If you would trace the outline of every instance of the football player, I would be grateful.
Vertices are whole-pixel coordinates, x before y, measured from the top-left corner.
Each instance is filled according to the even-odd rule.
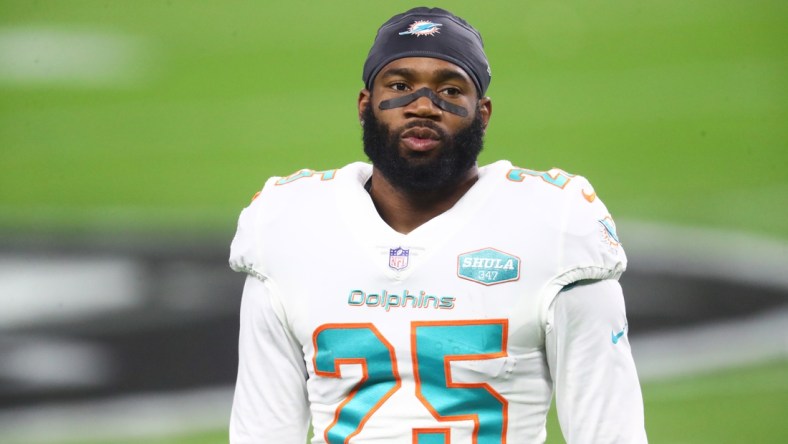
[[[568,443],[646,443],[641,392],[628,341],[624,300],[618,280],[627,262],[611,216],[586,179],[557,169],[544,172],[514,166],[506,160],[479,167],[476,162],[493,109],[486,92],[492,76],[479,33],[466,21],[440,8],[416,8],[390,18],[379,30],[363,68],[364,87],[358,97],[358,111],[368,163],[354,163],[332,171],[301,170],[287,177],[271,177],[257,197],[241,214],[229,261],[233,269],[248,274],[242,299],[238,375],[230,427],[231,443],[304,444],[311,421],[314,428],[313,443],[496,444],[542,443],[546,440],[545,420],[554,396],[562,431]]]

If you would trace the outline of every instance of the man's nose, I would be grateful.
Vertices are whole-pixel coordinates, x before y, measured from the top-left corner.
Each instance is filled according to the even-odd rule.
[[[432,102],[429,97],[424,96],[418,98],[409,104],[406,108],[406,113],[412,114],[419,117],[433,117],[442,115],[442,110],[437,105]]]

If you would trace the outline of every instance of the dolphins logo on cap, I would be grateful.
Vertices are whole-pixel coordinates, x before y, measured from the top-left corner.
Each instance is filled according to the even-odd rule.
[[[409,26],[407,30],[399,33],[399,35],[414,35],[418,37],[425,35],[432,36],[440,32],[439,28],[444,25],[438,23],[434,23],[430,21],[419,20],[414,22]]]

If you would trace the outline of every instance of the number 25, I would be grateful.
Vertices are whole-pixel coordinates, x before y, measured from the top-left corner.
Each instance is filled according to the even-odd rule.
[[[473,444],[506,444],[508,402],[487,383],[461,383],[452,381],[451,362],[502,358],[506,356],[508,320],[476,320],[472,321],[428,321],[411,323],[411,350],[417,397],[438,421],[445,422],[465,420],[473,421]],[[401,387],[394,349],[372,323],[359,323],[355,324],[327,324],[317,328],[312,338],[315,349],[314,366],[316,374],[322,377],[341,378],[340,364],[360,364],[364,375],[337,409],[333,422],[325,430],[324,439],[331,444],[345,444],[362,430],[364,425],[379,407]],[[448,444],[449,427],[441,429],[413,430],[413,444]]]

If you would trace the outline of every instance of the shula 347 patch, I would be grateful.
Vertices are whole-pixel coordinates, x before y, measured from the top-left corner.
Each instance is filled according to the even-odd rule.
[[[458,277],[485,285],[491,285],[514,281],[518,280],[520,276],[520,258],[515,256],[493,248],[486,248],[461,254],[458,257]]]

